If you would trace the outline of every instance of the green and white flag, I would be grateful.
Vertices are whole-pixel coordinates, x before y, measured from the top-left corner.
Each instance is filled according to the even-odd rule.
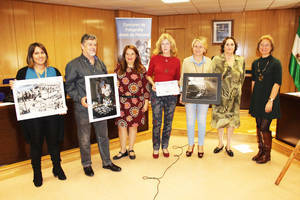
[[[297,32],[295,38],[292,51],[289,68],[291,76],[293,77],[295,85],[297,88],[299,92],[300,90],[300,17],[299,20],[299,24]]]

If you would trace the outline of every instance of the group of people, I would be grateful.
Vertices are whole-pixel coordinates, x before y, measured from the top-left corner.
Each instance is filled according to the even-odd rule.
[[[208,49],[207,39],[203,37],[194,38],[191,46],[192,55],[184,59],[182,66],[177,55],[177,47],[174,39],[169,33],[163,33],[158,39],[147,71],[143,65],[137,48],[133,45],[125,46],[121,59],[114,70],[117,75],[120,104],[120,116],[115,120],[120,140],[120,150],[118,154],[112,157],[114,161],[127,156],[134,161],[136,157],[134,146],[138,126],[145,124],[145,114],[151,101],[153,120],[152,138],[153,146],[153,158],[158,160],[160,147],[165,158],[170,156],[168,148],[174,113],[177,102],[178,95],[156,96],[156,83],[164,81],[177,81],[182,86],[183,73],[220,73],[222,82],[221,101],[220,105],[212,105],[212,112],[211,127],[218,129],[219,143],[212,152],[219,153],[224,148],[223,137],[225,127],[227,131],[227,141],[225,149],[229,156],[234,156],[231,146],[231,138],[235,128],[240,126],[239,112],[243,82],[245,77],[245,62],[243,57],[236,55],[237,43],[233,37],[226,37],[221,45],[221,54],[215,56],[212,60],[206,56]],[[97,42],[96,36],[89,34],[84,34],[81,39],[82,54],[67,64],[65,74],[65,90],[74,102],[74,106],[78,140],[80,149],[81,161],[84,172],[87,176],[93,176],[90,148],[91,124],[94,128],[97,142],[104,169],[109,169],[113,171],[121,171],[121,168],[113,163],[110,157],[108,133],[106,120],[97,122],[89,123],[88,118],[85,83],[84,76],[106,74],[107,70],[105,64],[96,56]],[[279,100],[278,94],[281,83],[281,66],[280,61],[273,57],[274,43],[271,36],[267,35],[261,37],[257,45],[257,54],[259,58],[252,63],[252,94],[249,114],[256,118],[259,153],[252,159],[258,163],[265,163],[269,161],[272,141],[272,135],[269,129],[272,119],[280,117]],[[61,180],[65,180],[66,176],[60,164],[60,154],[59,145],[63,138],[63,113],[59,115],[32,119],[22,121],[21,126],[31,148],[31,161],[34,174],[33,182],[36,187],[42,186],[43,180],[41,170],[41,158],[43,140],[45,136],[53,166],[53,175]],[[60,76],[60,72],[55,68],[47,65],[48,55],[45,47],[39,43],[32,43],[28,49],[27,66],[19,70],[17,74],[17,80]],[[188,145],[186,157],[192,156],[194,148],[195,122],[197,118],[198,128],[198,157],[202,158],[204,154],[204,142],[208,104],[202,104],[184,103],[180,94],[180,102],[185,104],[187,125]],[[164,116],[163,130],[161,134],[162,116]],[[129,145],[127,149],[127,137]],[[13,87],[13,80],[10,87]]]

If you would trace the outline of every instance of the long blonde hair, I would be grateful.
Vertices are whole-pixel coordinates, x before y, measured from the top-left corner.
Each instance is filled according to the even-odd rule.
[[[162,54],[161,44],[163,40],[167,39],[170,43],[171,47],[170,52],[173,57],[177,56],[177,51],[176,44],[174,39],[171,35],[167,33],[165,33],[161,34],[161,35],[156,43],[156,46],[154,50],[153,49],[153,54],[155,55]]]

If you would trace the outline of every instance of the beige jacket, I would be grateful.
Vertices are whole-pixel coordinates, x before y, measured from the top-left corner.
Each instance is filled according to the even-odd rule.
[[[205,63],[200,66],[197,66],[197,65],[193,63],[193,56],[192,56],[185,58],[182,65],[181,76],[180,81],[180,85],[182,88],[183,82],[183,74],[186,73],[212,73],[212,69],[211,64],[212,63],[211,59],[205,56]]]

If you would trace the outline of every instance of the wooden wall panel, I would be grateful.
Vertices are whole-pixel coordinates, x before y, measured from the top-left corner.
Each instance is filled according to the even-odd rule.
[[[56,62],[55,57],[55,39],[54,32],[55,34],[54,27],[54,11],[53,6],[46,4],[33,4],[34,25],[35,35],[35,41],[38,42],[42,43],[46,48],[48,53],[49,59],[48,58],[49,63],[48,64],[52,66],[55,66]]]
[[[97,56],[101,58],[102,58],[103,54],[103,52],[102,47],[101,49],[103,39],[102,38],[102,31],[103,31],[100,26],[103,21],[100,16],[99,11],[99,10],[94,9],[90,9],[85,11],[85,15],[86,19],[84,21],[87,33],[96,35],[98,39],[98,43]],[[103,16],[102,17],[103,19]]]
[[[108,72],[111,73],[113,72],[116,66],[117,60],[117,52],[116,33],[115,16],[114,12],[103,10],[101,10],[98,14],[99,18],[101,17],[102,19],[99,26],[101,34],[99,37],[99,41],[98,46],[101,50],[101,55],[99,55],[107,67]]]
[[[258,11],[254,11],[252,12],[247,12],[245,18],[245,43],[243,51],[244,53],[246,65],[248,70],[250,70],[252,62],[256,59],[256,52],[257,42],[258,40],[261,36],[261,27],[259,24],[263,21],[261,18],[261,13]]]
[[[208,50],[206,56],[211,57],[218,53],[220,48],[219,45],[211,45],[212,41],[212,20],[214,20],[214,16],[210,14],[202,14],[200,15],[199,16],[199,27],[200,33],[199,31],[199,36],[203,36],[207,38],[208,44]]]
[[[70,16],[69,7],[65,6],[53,6],[54,12],[54,30],[55,30],[54,34],[55,40],[54,39],[55,53],[55,66],[62,74],[64,72],[66,64],[72,59],[71,54],[71,46],[72,48],[71,41]]]
[[[35,41],[34,20],[32,3],[26,2],[16,1],[12,1],[13,7],[14,18],[15,34],[16,43],[18,60],[18,68],[20,68],[26,65],[26,61],[27,51],[30,44]]]
[[[1,40],[0,57],[1,57],[0,62],[0,78],[1,82],[0,84],[2,84],[2,79],[7,78],[15,77],[18,64],[18,60],[16,43],[15,38],[15,31],[14,26],[13,11],[12,2],[10,2],[0,1],[0,22],[2,29],[1,27],[0,36]]]
[[[80,44],[81,38],[87,31],[86,32],[85,17],[85,8],[74,7],[70,7],[69,9],[70,19],[70,23],[71,37],[70,35],[71,43],[71,55],[72,59],[77,57],[81,55],[81,48]]]

